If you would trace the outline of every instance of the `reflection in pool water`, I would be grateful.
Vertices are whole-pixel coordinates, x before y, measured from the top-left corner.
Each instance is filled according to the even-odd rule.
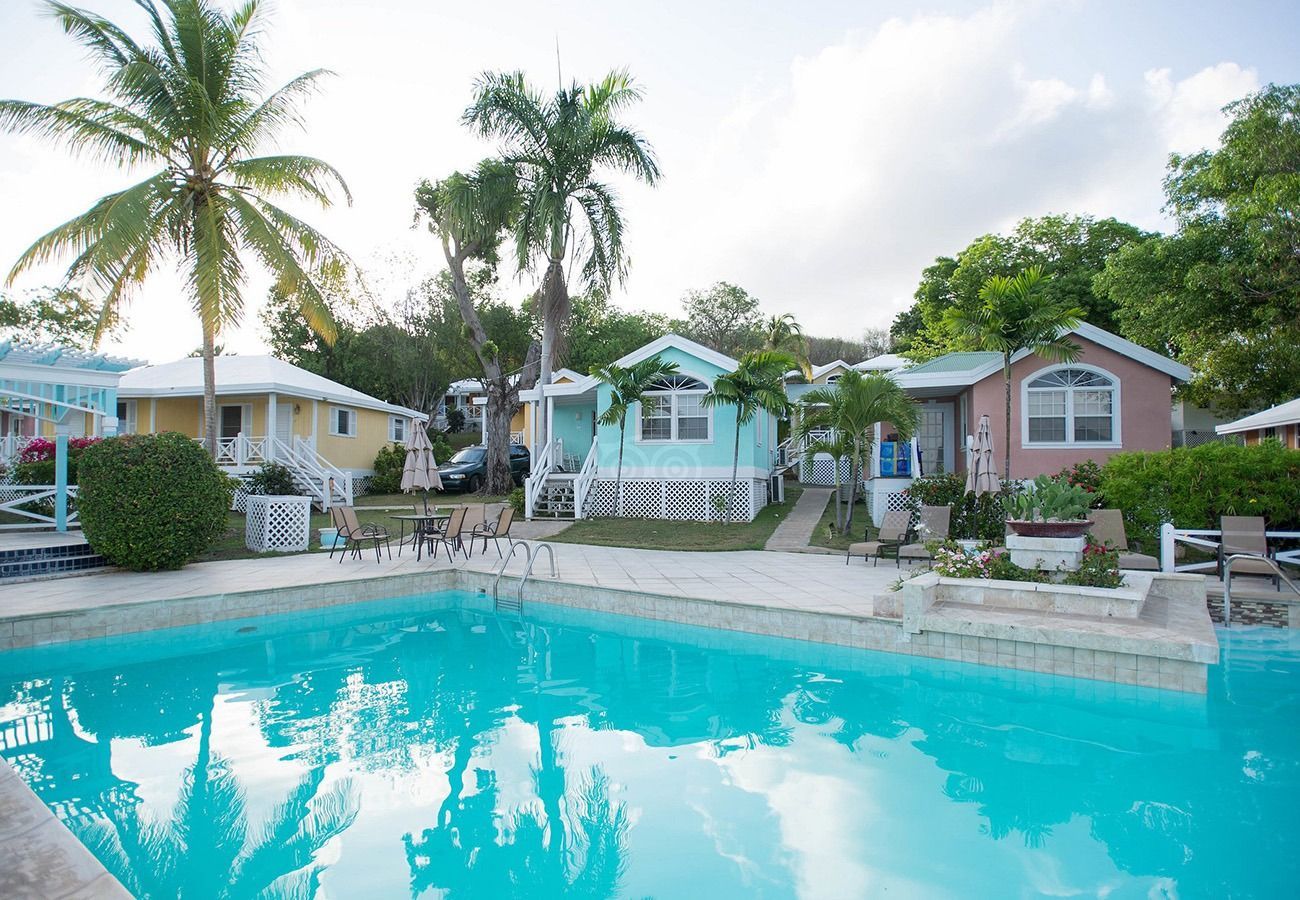
[[[135,894],[152,897],[713,897],[1006,896],[1052,894],[1280,896],[1294,889],[1300,822],[1300,640],[1280,631],[1225,632],[1225,665],[1213,669],[1207,698],[532,607],[526,620],[471,611],[469,595],[444,594],[357,607],[350,622],[288,617],[262,621],[254,634],[237,634],[237,623],[0,655],[0,747],[26,780]]]

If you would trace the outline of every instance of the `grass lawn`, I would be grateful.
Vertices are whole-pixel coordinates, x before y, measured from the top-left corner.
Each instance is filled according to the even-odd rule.
[[[753,522],[731,524],[632,518],[603,517],[578,521],[548,540],[552,541],[644,549],[702,551],[747,550],[762,549],[772,533],[793,507],[803,489],[796,484],[788,483],[785,502],[764,507]]]
[[[846,551],[851,543],[873,539],[877,529],[871,525],[869,513],[865,503],[859,501],[854,508],[853,520],[848,535],[835,531],[835,502],[829,502],[818,524],[814,530],[810,543],[814,545],[842,551]],[[863,538],[864,529],[869,530],[872,537]]]

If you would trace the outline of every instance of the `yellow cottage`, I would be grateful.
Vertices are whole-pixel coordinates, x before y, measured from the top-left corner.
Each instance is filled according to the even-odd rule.
[[[372,475],[375,455],[388,442],[405,442],[414,423],[426,421],[428,415],[383,401],[268,355],[264,356],[219,356],[215,361],[219,447],[217,462],[232,474],[246,474],[268,461],[280,462],[292,471],[300,487],[325,503],[351,503],[354,481]],[[130,370],[123,375],[116,391],[120,433],[152,433],[173,431],[199,438],[204,433],[202,359],[190,358]]]

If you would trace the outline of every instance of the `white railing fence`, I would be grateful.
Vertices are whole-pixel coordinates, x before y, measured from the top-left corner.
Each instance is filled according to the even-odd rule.
[[[532,459],[530,473],[525,482],[525,518],[531,518],[536,501],[539,497],[547,479],[554,467],[554,449],[557,442],[546,443],[540,453]]]
[[[57,491],[55,485],[27,485],[5,484],[0,486],[0,513],[18,517],[26,521],[0,525],[0,530],[5,530],[56,527],[57,523],[53,510],[47,515],[40,508],[47,503],[51,508],[56,501]],[[68,502],[67,525],[71,527],[78,524],[78,516],[74,502],[77,492],[77,485],[68,485],[67,490]],[[37,503],[37,510],[23,508]]]
[[[587,496],[594,482],[597,472],[597,460],[598,438],[593,436],[592,443],[574,484],[574,519],[583,519],[583,512]]]
[[[0,463],[9,463],[16,460],[20,453],[34,440],[36,436],[8,434],[0,437]]]
[[[1160,554],[1161,570],[1165,572],[1204,572],[1217,573],[1219,568],[1219,550],[1223,533],[1218,529],[1178,529],[1171,522],[1161,526],[1161,550]],[[1215,559],[1178,564],[1176,557],[1179,544],[1214,553]],[[1300,550],[1287,550],[1273,553],[1272,558],[1279,562],[1300,565]],[[1268,541],[1300,539],[1300,531],[1265,531]]]

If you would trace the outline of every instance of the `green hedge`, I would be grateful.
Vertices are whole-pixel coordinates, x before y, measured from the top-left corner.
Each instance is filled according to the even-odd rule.
[[[1292,530],[1300,526],[1300,451],[1288,450],[1276,441],[1266,441],[1256,446],[1240,446],[1218,443],[1154,452],[1131,452],[1114,455],[1102,468],[1101,489],[1107,507],[1122,509],[1130,540],[1138,540],[1149,553],[1158,545],[1160,525],[1170,521],[1180,528],[1218,528],[1220,515],[1262,515],[1271,529]]]
[[[152,435],[134,435],[108,439],[86,449],[80,461],[80,483],[77,504],[84,536],[94,549],[116,565],[139,571],[177,569],[208,548],[225,530],[230,500],[230,482],[199,443],[177,432]]]
[[[380,447],[373,464],[374,473],[369,483],[368,492],[375,495],[398,493],[401,489],[401,478],[407,452],[403,444],[394,442]],[[445,436],[439,434],[430,439],[435,461],[443,463],[454,453]]]

